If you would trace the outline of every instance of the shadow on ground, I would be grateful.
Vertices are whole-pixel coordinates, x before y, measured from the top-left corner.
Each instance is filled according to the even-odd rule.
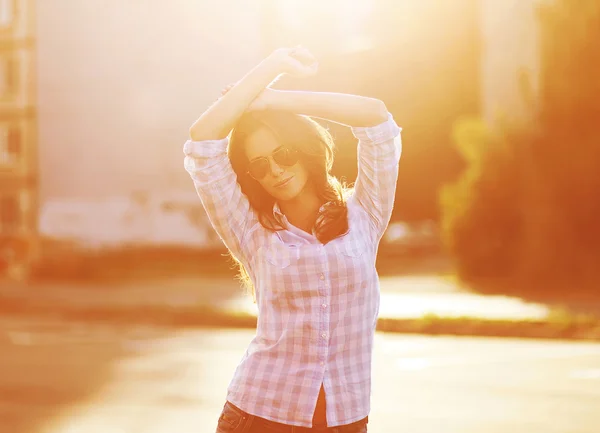
[[[73,406],[88,399],[100,389],[110,379],[113,362],[120,357],[122,350],[117,340],[108,338],[100,338],[89,331],[89,327],[67,328],[65,324],[46,322],[28,323],[24,322],[16,323],[1,322],[0,345],[0,423],[3,431],[14,433],[37,433],[58,418],[67,414]]]

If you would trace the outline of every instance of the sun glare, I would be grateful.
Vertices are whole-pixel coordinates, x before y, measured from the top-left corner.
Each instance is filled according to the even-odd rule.
[[[308,41],[316,47],[334,49],[344,51],[353,51],[371,48],[373,43],[360,22],[366,18],[372,13],[374,0],[354,0],[350,2],[342,0],[321,1],[313,0],[284,0],[276,2],[277,14],[282,21],[280,26],[288,33],[288,37],[300,41]]]
[[[286,45],[302,43],[318,53],[344,53],[368,50],[378,46],[385,45],[391,40],[407,40],[420,41],[419,49],[437,38],[438,32],[447,27],[443,24],[448,20],[459,22],[465,19],[465,8],[469,3],[444,0],[390,0],[386,1],[368,0],[281,0],[270,3],[273,20],[265,24],[273,27],[277,40]]]

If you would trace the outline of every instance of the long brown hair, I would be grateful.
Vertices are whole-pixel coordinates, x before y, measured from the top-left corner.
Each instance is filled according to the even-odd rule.
[[[281,144],[299,151],[299,161],[305,168],[319,198],[325,205],[315,224],[315,234],[318,240],[324,244],[348,232],[348,216],[346,200],[352,190],[329,173],[333,164],[334,142],[327,129],[309,117],[281,111],[267,111],[246,113],[239,120],[232,132],[228,149],[228,155],[242,191],[246,195],[253,210],[257,213],[259,221],[264,228],[272,231],[285,230],[283,222],[277,219],[272,211],[276,200],[259,183],[247,174],[248,159],[245,152],[246,138],[260,128],[268,128],[277,138]],[[254,288],[245,267],[230,255],[240,268],[238,277],[247,289],[251,290],[254,297]]]

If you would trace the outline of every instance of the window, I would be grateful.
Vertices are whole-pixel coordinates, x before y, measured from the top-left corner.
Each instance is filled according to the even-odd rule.
[[[0,166],[17,167],[22,161],[22,155],[23,151],[21,130],[15,125],[5,125],[4,127],[0,127]]]
[[[14,22],[15,14],[15,0],[0,0],[0,29],[6,29],[12,27]]]
[[[17,63],[16,58],[12,57],[5,57],[0,59],[0,99],[5,99],[13,97],[15,95],[17,88]]]
[[[6,195],[4,196],[0,196],[0,233],[4,235],[10,234],[14,234],[19,230],[21,223],[21,210],[18,197],[14,195]]]

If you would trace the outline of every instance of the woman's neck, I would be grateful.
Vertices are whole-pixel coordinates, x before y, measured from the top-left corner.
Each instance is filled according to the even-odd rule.
[[[290,223],[308,233],[311,234],[317,218],[319,210],[323,203],[314,190],[307,189],[292,200],[279,202],[279,207],[282,212]]]

